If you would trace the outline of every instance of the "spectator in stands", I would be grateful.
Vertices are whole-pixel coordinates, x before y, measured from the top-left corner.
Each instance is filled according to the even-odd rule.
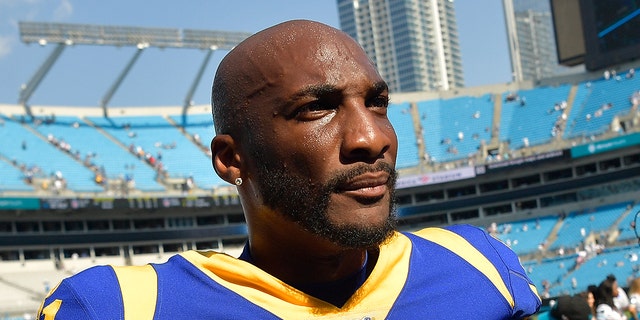
[[[595,299],[594,305],[596,306],[596,320],[625,320],[628,318],[624,315],[624,311],[617,307],[614,301],[614,298],[616,294],[616,281],[614,281],[610,278],[607,278],[600,283],[594,297]]]
[[[630,310],[635,310],[635,313],[636,319],[640,318],[638,314],[638,312],[640,309],[640,277],[636,277],[630,281],[630,285],[628,294],[629,302],[629,309],[631,314],[633,312]]]
[[[620,288],[617,280],[614,274],[609,274],[606,279],[611,282],[613,287],[614,303],[618,309],[624,312],[628,309],[629,305],[629,300],[627,295],[623,288]]]
[[[574,296],[562,296],[555,300],[555,304],[550,308],[548,319],[557,320],[587,320],[591,319],[591,310],[587,302],[584,297],[578,295]],[[546,319],[541,316],[538,320]]]
[[[249,240],[239,258],[211,252],[188,251],[173,257],[166,263],[135,267],[94,267],[63,281],[45,300],[40,316],[67,318],[94,315],[107,319],[143,315],[158,319],[188,318],[199,319],[302,319],[306,318],[403,319],[426,316],[432,319],[522,319],[537,312],[541,301],[514,252],[479,228],[466,225],[421,230],[414,233],[397,233],[394,210],[395,162],[398,145],[394,130],[387,116],[388,98],[387,86],[362,48],[344,32],[317,22],[298,20],[280,24],[255,34],[231,50],[221,62],[214,79],[212,100],[216,135],[211,143],[213,167],[221,178],[237,187],[246,219]]]
[[[589,285],[586,290],[583,294],[590,308],[592,316],[592,318],[596,318],[596,312],[595,297],[597,293],[598,287],[599,286],[593,285]]]

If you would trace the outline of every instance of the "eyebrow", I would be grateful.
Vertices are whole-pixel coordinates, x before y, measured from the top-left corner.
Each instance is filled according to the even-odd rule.
[[[336,86],[328,84],[321,84],[319,85],[310,85],[294,93],[291,98],[295,99],[305,97],[312,96],[316,97],[329,94],[333,94],[340,91]]]
[[[330,84],[320,84],[318,85],[310,85],[294,93],[292,96],[293,100],[303,97],[312,96],[316,97],[333,94],[337,93],[341,91],[338,87]],[[373,84],[368,92],[373,92],[377,94],[388,90],[388,84],[384,81],[378,81]]]

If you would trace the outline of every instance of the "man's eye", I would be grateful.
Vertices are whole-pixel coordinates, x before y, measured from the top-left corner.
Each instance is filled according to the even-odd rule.
[[[296,110],[292,117],[302,121],[307,121],[316,119],[320,118],[330,111],[337,108],[329,103],[320,101],[315,101],[307,104],[303,106]]]
[[[385,96],[378,96],[370,100],[369,105],[369,107],[377,107],[384,108],[388,107],[389,103],[389,97]]]
[[[316,111],[320,111],[329,109],[329,108],[326,103],[323,103],[319,101],[315,102],[310,103],[303,107],[301,111],[312,112]]]

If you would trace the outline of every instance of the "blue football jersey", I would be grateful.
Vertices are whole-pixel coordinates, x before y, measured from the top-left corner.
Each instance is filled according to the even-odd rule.
[[[38,314],[38,319],[292,319],[517,319],[536,313],[542,301],[513,251],[481,229],[466,224],[443,228],[427,228],[414,233],[396,233],[392,239],[380,247],[379,256],[375,267],[364,283],[343,306],[338,307],[309,295],[285,283],[247,262],[221,253],[201,251],[188,251],[174,256],[165,263],[123,267],[99,266],[88,269],[62,281],[46,298]]]

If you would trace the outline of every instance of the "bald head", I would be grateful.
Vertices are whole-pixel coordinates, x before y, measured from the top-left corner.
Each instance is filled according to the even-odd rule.
[[[299,70],[294,66],[301,64],[316,66],[320,68],[338,61],[350,60],[355,55],[362,57],[366,55],[359,45],[346,34],[339,30],[321,23],[305,20],[294,20],[279,24],[261,31],[246,39],[228,53],[219,66],[214,79],[212,93],[213,117],[217,134],[231,134],[235,137],[237,129],[253,128],[258,123],[251,123],[253,118],[248,116],[247,111],[253,108],[256,101],[266,95],[276,96],[280,80],[285,77],[290,77]],[[366,60],[367,67],[375,69],[367,57]],[[363,63],[360,58],[358,63]]]
[[[252,248],[256,242],[273,243],[266,240],[282,236],[297,238],[294,234],[305,236],[312,246],[320,237],[328,247],[357,247],[379,242],[389,232],[393,191],[397,138],[387,115],[388,87],[362,48],[346,34],[332,27],[317,22],[297,20],[283,23],[259,32],[242,42],[223,59],[214,78],[212,98],[216,135],[211,143],[212,163],[218,175],[231,184],[236,184],[251,236]],[[363,187],[363,180],[367,185],[375,183],[375,187]],[[349,241],[358,238],[357,245]],[[360,182],[350,181],[359,176]]]

